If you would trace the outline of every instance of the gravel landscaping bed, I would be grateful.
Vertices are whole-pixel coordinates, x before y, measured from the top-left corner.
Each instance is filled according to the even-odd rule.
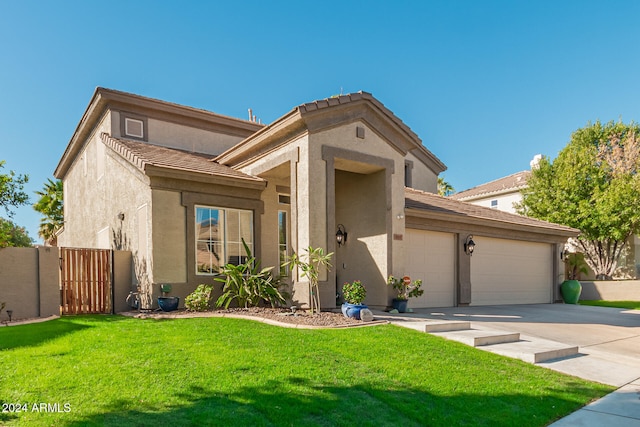
[[[171,312],[154,311],[148,312],[131,312],[122,314],[143,318],[177,318],[200,317],[233,316],[254,317],[257,319],[264,319],[277,322],[308,327],[336,327],[359,326],[372,324],[387,323],[386,321],[382,321],[365,322],[343,316],[342,313],[324,311],[313,315],[304,311],[298,310],[294,313],[289,309],[279,308],[254,307],[250,308],[239,308],[221,309],[203,312],[191,312],[183,309]]]

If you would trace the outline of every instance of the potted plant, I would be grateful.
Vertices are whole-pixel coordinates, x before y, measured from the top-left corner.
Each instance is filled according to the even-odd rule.
[[[163,295],[158,297],[158,305],[161,310],[166,312],[175,311],[178,307],[179,301],[179,297],[173,296],[167,296],[171,292],[172,286],[169,284],[161,284],[160,287],[162,294]]]
[[[420,289],[423,281],[419,279],[412,281],[408,275],[401,278],[397,278],[393,276],[389,276],[388,283],[397,293],[396,297],[392,299],[392,307],[402,314],[407,310],[408,299],[412,297],[420,297],[424,292],[424,290]]]
[[[345,317],[349,317],[361,320],[360,311],[369,307],[366,305],[362,304],[366,296],[366,289],[359,279],[350,283],[345,283],[342,288],[343,296],[345,301],[342,305],[342,312]]]

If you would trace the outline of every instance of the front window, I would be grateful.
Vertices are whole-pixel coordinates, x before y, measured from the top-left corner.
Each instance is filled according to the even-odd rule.
[[[253,212],[244,210],[196,206],[196,268],[197,274],[217,274],[222,266],[229,264],[237,265],[246,261],[246,254],[242,244],[243,239],[253,254]]]
[[[278,211],[278,224],[279,246],[280,276],[288,276],[288,270],[287,266],[282,265],[287,261],[288,253],[288,234],[287,215],[287,211]]]

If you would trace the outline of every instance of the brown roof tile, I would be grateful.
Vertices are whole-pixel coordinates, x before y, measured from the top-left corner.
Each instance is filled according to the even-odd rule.
[[[200,153],[190,152],[177,149],[154,145],[144,142],[112,137],[106,133],[102,133],[102,139],[105,144],[114,150],[136,167],[143,171],[147,165],[176,170],[199,173],[224,177],[255,181],[262,181],[261,179],[235,170],[229,167],[221,165],[211,160],[212,155]]]
[[[508,225],[525,226],[557,232],[561,234],[577,235],[580,231],[573,228],[511,213],[476,205],[469,203],[410,188],[406,188],[405,193],[405,207],[411,209],[416,209],[445,214],[460,218],[472,218],[491,221]]]
[[[529,171],[522,171],[511,175],[483,184],[477,186],[470,189],[459,192],[450,196],[451,198],[464,201],[499,193],[514,191],[524,188],[527,184],[527,180],[531,172]]]

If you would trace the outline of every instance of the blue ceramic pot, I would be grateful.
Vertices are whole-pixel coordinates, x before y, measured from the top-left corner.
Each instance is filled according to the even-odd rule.
[[[408,301],[408,300],[394,298],[392,301],[392,307],[398,311],[400,313],[405,313],[407,309]]]
[[[354,318],[361,321],[360,315],[360,311],[363,309],[368,308],[368,305],[358,304],[343,303],[341,307],[342,312],[345,317],[349,317]]]
[[[162,311],[168,312],[176,310],[178,307],[179,301],[179,297],[158,297],[158,305]]]

